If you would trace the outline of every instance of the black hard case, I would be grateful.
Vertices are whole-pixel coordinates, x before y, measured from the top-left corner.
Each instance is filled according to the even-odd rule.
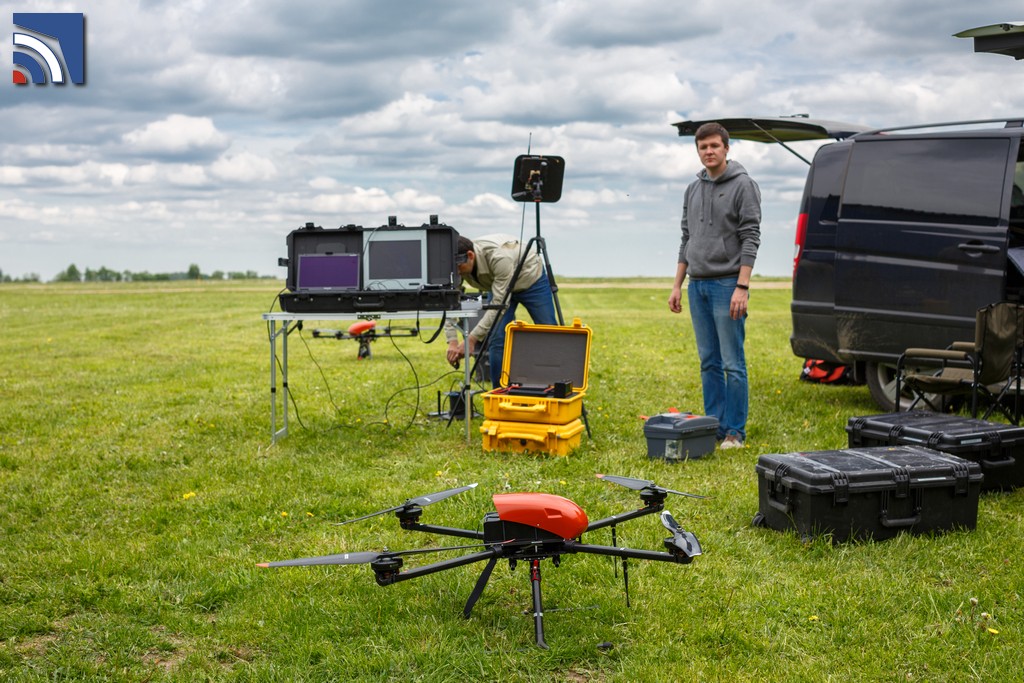
[[[795,529],[803,538],[830,534],[833,542],[870,538],[884,540],[904,531],[916,534],[975,528],[979,495],[983,476],[977,463],[919,446],[895,446],[766,455],[760,456],[756,467],[758,478],[759,512],[754,521],[755,525],[780,530]]]
[[[1012,489],[1024,484],[1024,427],[1015,426],[966,417],[923,411],[914,411],[849,418],[846,428],[850,447],[898,445],[919,445],[977,462],[984,476],[982,491]]]
[[[327,229],[308,223],[303,227],[291,232],[285,240],[288,248],[286,288],[290,291],[280,296],[282,310],[297,313],[352,313],[381,311],[448,310],[459,309],[461,302],[461,280],[456,267],[458,232],[450,226],[432,223],[419,226],[387,225],[369,229],[354,225],[348,225],[334,229]],[[296,291],[297,270],[300,254],[362,253],[367,233],[378,231],[397,231],[402,230],[427,230],[427,285],[420,290],[397,290],[361,289],[348,292],[318,293]]]

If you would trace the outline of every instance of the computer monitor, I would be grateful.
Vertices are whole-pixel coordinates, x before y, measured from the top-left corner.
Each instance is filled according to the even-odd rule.
[[[376,289],[399,290],[418,290],[427,283],[427,232],[423,229],[381,229],[364,233],[364,288],[368,290]]]
[[[360,289],[360,254],[346,254],[300,254],[298,258],[297,291],[314,292],[348,291]]]

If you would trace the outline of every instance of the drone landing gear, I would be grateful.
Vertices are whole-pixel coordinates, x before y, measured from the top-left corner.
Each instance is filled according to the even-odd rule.
[[[544,637],[543,612],[541,589],[541,581],[540,562],[542,558],[530,558],[530,576],[533,611],[532,612],[535,624],[535,638],[537,646],[543,649],[549,649]],[[463,615],[468,619],[471,615],[474,606],[481,596],[487,584],[499,557],[495,556],[490,559],[479,577],[471,594],[464,608]],[[510,558],[510,565],[514,570],[515,558]]]
[[[549,649],[544,639],[543,614],[541,595],[541,589],[540,560],[535,558],[531,560],[530,571],[535,628],[535,636],[537,646],[543,649]]]
[[[489,560],[477,581],[473,590],[464,608],[463,614],[465,618],[469,619],[473,608],[481,596],[484,589],[498,560],[497,555]]]

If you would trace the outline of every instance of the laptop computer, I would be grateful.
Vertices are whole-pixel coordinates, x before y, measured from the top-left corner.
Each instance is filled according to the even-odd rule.
[[[344,254],[300,254],[296,279],[296,291],[324,293],[360,290],[360,254]]]

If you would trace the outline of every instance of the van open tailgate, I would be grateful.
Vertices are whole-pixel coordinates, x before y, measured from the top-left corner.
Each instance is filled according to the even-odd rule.
[[[768,143],[788,142],[830,139],[841,140],[872,129],[863,125],[813,119],[802,116],[747,118],[729,118],[679,122],[674,124],[680,136],[692,136],[702,123],[717,122],[725,127],[731,138]]]

